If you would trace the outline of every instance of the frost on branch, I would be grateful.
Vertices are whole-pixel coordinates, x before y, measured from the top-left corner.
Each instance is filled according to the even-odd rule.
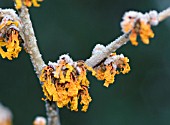
[[[86,76],[87,69],[88,70],[93,72],[92,68],[88,67],[83,61],[72,62],[74,61],[67,55],[62,55],[56,63],[49,62],[48,66],[44,67],[40,76],[40,80],[43,84],[42,86],[44,94],[45,95],[47,100],[56,102],[57,106],[60,108],[66,106],[72,110],[74,111],[78,111],[78,101],[80,98],[80,104],[84,106],[82,106],[82,111],[87,111],[89,104],[92,100],[89,94],[88,90],[89,86],[89,82]]]
[[[94,74],[98,80],[105,80],[104,86],[108,87],[111,84],[113,84],[115,77],[116,74],[121,74],[119,73],[125,74],[129,72],[130,71],[130,67],[128,63],[129,61],[129,59],[122,54],[118,55],[115,54],[117,53],[113,53],[108,57],[107,58],[107,59],[101,62],[99,66],[94,67],[94,69],[96,73]]]
[[[16,12],[11,9],[1,10],[0,8],[0,53],[2,57],[2,58],[6,58],[10,60],[12,60],[12,58],[17,58],[19,53],[20,52],[22,48],[20,46],[21,42],[21,38],[19,34],[19,31],[20,23],[18,18],[15,17],[17,17],[15,13]]]
[[[158,17],[158,13],[155,11],[151,11],[148,13],[143,14],[140,12],[132,11],[128,11],[130,12],[126,12],[123,17],[123,22],[122,20],[121,25],[122,31],[125,33],[129,33],[127,32],[131,31],[131,33],[129,37],[130,41],[131,41],[132,45],[137,46],[138,44],[139,43],[135,40],[137,40],[137,36],[140,35],[140,37],[144,44],[149,44],[149,38],[153,38],[154,36],[154,34],[151,28],[151,25],[155,26],[158,25],[159,22]]]
[[[16,5],[16,9],[20,9],[22,6],[23,5],[28,6],[26,7],[31,7],[33,4],[34,7],[38,7],[41,5],[37,2],[41,2],[44,0],[15,0]]]

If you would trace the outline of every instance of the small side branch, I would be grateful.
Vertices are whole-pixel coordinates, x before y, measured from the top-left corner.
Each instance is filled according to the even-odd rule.
[[[92,67],[94,67],[98,64],[109,55],[113,52],[114,52],[123,45],[127,43],[129,40],[129,36],[131,32],[127,33],[126,33],[121,36],[114,41],[107,45],[104,50],[103,49],[100,53],[96,53],[93,55],[88,59],[87,59],[85,63],[89,66]]]
[[[131,32],[127,32],[129,33],[124,34],[108,45],[106,47],[107,53],[108,55],[113,52],[114,52],[123,45],[127,43],[129,40],[129,36]]]
[[[101,48],[100,52],[93,54],[92,55],[89,59],[87,59],[85,63],[89,66],[94,67],[97,65],[109,55],[113,52],[114,52],[123,45],[127,43],[129,40],[129,35],[131,34],[131,30],[130,32],[124,34],[118,38],[114,41],[112,42],[108,45],[106,47],[102,46],[102,50]],[[170,17],[170,7],[168,8],[165,10],[164,10],[158,14],[158,21],[160,22],[164,20],[169,17]]]
[[[168,8],[167,9],[162,11],[162,12],[159,13],[158,18],[159,22],[163,21],[164,20],[170,16],[170,7]]]

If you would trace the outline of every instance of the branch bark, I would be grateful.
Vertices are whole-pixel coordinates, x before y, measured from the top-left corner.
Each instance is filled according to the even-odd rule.
[[[45,64],[43,60],[37,45],[37,42],[32,25],[32,23],[30,19],[30,16],[28,10],[26,6],[22,6],[22,8],[17,12],[19,12],[19,16],[21,20],[22,26],[21,32],[21,36],[24,41],[24,46],[26,50],[29,54],[31,59],[31,61],[34,67],[34,69],[36,73],[38,78],[39,78],[39,76],[43,67],[45,66]],[[59,112],[59,110],[55,103],[54,105],[53,102],[46,101],[45,104],[46,105],[47,119],[48,125],[60,125]]]
[[[45,64],[42,58],[39,50],[37,44],[37,42],[34,32],[32,25],[32,23],[30,19],[30,16],[28,10],[26,6],[22,6],[22,7],[19,11],[19,16],[21,20],[22,26],[22,31],[21,29],[22,34],[22,38],[24,41],[24,46],[26,50],[29,54],[33,65],[34,66],[34,70],[35,70],[38,77],[41,72],[41,71]]]
[[[51,125],[60,125],[60,118],[58,114],[59,114],[59,110],[55,102],[52,102],[46,101],[46,112],[48,120],[48,123],[46,124]]]
[[[88,59],[85,61],[86,64],[91,67],[94,67],[98,64],[109,55],[113,52],[114,52],[123,45],[127,43],[129,40],[129,35],[131,32],[124,34],[116,39],[116,40],[112,42],[105,47],[105,50],[103,50],[99,53],[97,53],[93,55]]]
[[[159,22],[160,22],[164,20],[170,16],[170,7],[166,9],[159,13],[158,18]]]

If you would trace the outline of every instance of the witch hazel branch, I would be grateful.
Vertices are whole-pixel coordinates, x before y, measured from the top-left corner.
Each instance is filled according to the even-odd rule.
[[[15,7],[18,12],[18,14],[12,9],[0,9],[0,53],[1,57],[9,60],[13,60],[19,56],[20,51],[25,50],[26,53],[30,55],[30,58],[34,68],[36,74],[40,81],[44,95],[43,99],[46,104],[47,115],[48,119],[47,124],[50,125],[60,125],[59,117],[58,108],[68,107],[72,111],[78,111],[78,102],[82,106],[81,111],[86,112],[90,103],[92,99],[89,92],[90,83],[87,77],[87,73],[90,72],[95,77],[99,80],[104,80],[104,86],[108,87],[115,82],[115,76],[119,74],[127,74],[130,70],[129,59],[122,54],[116,54],[116,50],[130,41],[132,45],[137,46],[138,44],[137,39],[138,35],[143,43],[144,44],[150,44],[149,38],[154,38],[154,33],[151,28],[158,25],[162,21],[170,16],[170,8],[165,9],[161,13],[154,10],[144,13],[139,12],[135,11],[130,11],[125,13],[120,24],[123,34],[115,40],[106,46],[99,44],[95,46],[89,59],[83,60],[73,61],[71,57],[67,54],[61,55],[57,61],[53,62],[49,61],[49,63],[45,64],[38,48],[37,42],[30,18],[27,6],[28,7],[33,6],[38,7],[41,5],[38,3],[43,1],[41,0],[15,0]],[[45,121],[42,123],[46,124]]]

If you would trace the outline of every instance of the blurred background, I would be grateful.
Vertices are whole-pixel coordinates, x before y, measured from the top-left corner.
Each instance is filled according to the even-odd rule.
[[[160,23],[157,27],[153,27],[155,37],[150,40],[150,45],[145,45],[139,40],[139,46],[135,47],[128,43],[117,51],[117,53],[121,53],[130,58],[131,72],[126,75],[122,75],[116,76],[116,82],[108,88],[103,87],[103,81],[98,81],[89,74],[88,77],[91,82],[90,89],[90,93],[93,100],[90,104],[88,111],[85,113],[80,111],[76,112],[72,112],[66,108],[60,109],[61,125],[143,125],[170,125],[170,71],[170,18]],[[84,59],[84,60],[90,57],[93,47],[98,43],[106,45],[122,34],[120,27],[120,21],[125,11],[134,10],[144,12],[155,9],[155,10],[160,11],[170,6],[170,0],[127,0],[46,0],[41,3],[41,8],[30,8],[31,17],[37,38],[40,50],[46,63],[49,61],[56,61],[61,54],[68,53],[75,60]],[[12,110],[14,118],[14,125],[31,125],[33,120],[37,115],[41,115],[45,116],[45,112],[44,103],[41,99],[43,95],[39,82],[33,70],[33,68],[28,55],[23,51],[19,54],[19,58],[9,61],[0,57],[0,102],[1,102]],[[13,8],[13,4],[12,0],[0,0],[0,8]]]

